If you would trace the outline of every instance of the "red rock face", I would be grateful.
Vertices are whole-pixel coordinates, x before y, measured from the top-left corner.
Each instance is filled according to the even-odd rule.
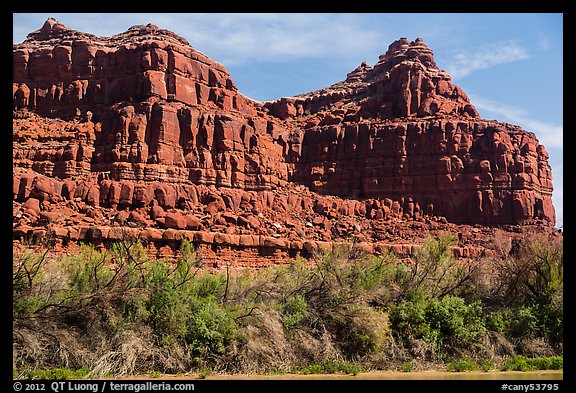
[[[223,254],[239,258],[252,268],[260,263],[310,255],[318,247],[354,237],[363,250],[379,252],[389,248],[405,254],[426,235],[447,229],[470,234],[463,224],[529,224],[551,229],[554,222],[551,173],[546,151],[533,134],[511,125],[481,119],[464,92],[452,83],[450,76],[436,66],[431,50],[419,39],[413,42],[403,39],[394,42],[373,68],[364,63],[346,76],[346,80],[323,90],[260,104],[241,95],[225,68],[191,47],[183,38],[153,25],[131,27],[128,31],[106,39],[74,31],[51,19],[30,35],[26,41],[13,47],[14,221],[16,239],[41,234],[47,227],[62,241],[89,240],[97,244],[119,238],[119,229],[135,232],[159,256],[177,248],[174,244],[187,236],[216,264]],[[466,247],[481,251],[482,235],[461,236],[458,256]]]
[[[295,180],[319,192],[345,197],[366,198],[385,197],[403,201],[403,208],[411,216],[415,213],[441,215],[453,222],[490,225],[497,224],[515,224],[536,219],[554,222],[554,211],[551,201],[552,187],[551,170],[547,162],[548,156],[543,146],[538,144],[533,135],[515,126],[482,120],[447,120],[422,120],[406,122],[383,122],[377,121],[313,126],[305,130],[301,161]]]

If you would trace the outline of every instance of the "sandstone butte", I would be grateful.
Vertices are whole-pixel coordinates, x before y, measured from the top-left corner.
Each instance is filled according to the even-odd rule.
[[[514,125],[481,118],[464,91],[452,83],[450,76],[436,65],[432,52],[421,39],[394,41],[373,67],[364,63],[347,75],[345,80],[321,90],[267,102],[257,102],[241,94],[224,66],[194,49],[184,38],[151,24],[134,26],[112,37],[100,37],[72,30],[51,18],[38,30],[31,33],[23,43],[13,45],[13,246],[50,235],[57,251],[68,252],[80,242],[90,242],[101,248],[116,240],[138,238],[152,256],[175,257],[183,237],[193,242],[209,269],[227,266],[256,268],[301,257],[308,258],[318,250],[342,242],[352,242],[361,250],[378,254],[390,250],[405,258],[427,237],[446,230],[459,235],[454,254],[462,259],[492,254],[493,238],[499,233],[518,240],[530,229],[556,237],[552,179],[547,152],[532,133]]]

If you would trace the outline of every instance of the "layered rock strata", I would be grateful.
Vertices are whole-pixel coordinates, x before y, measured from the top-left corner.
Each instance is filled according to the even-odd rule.
[[[322,90],[263,103],[251,100],[239,93],[226,68],[191,47],[185,39],[153,25],[131,27],[127,32],[106,38],[75,31],[51,19],[13,48],[14,239],[19,240],[49,233],[63,244],[84,240],[103,245],[118,238],[121,233],[142,239],[155,254],[169,254],[183,236],[193,241],[211,261],[227,255],[251,265],[311,255],[315,249],[344,241],[353,241],[366,251],[383,252],[389,248],[404,256],[427,235],[443,230],[461,233],[455,255],[464,256],[485,252],[486,243],[472,225],[483,225],[490,234],[498,226],[517,232],[527,225],[553,231],[552,180],[547,152],[532,133],[513,125],[482,119],[464,92],[453,84],[449,75],[437,67],[431,50],[419,39],[411,42],[403,38],[393,43],[373,68],[365,63],[347,75],[346,80]]]

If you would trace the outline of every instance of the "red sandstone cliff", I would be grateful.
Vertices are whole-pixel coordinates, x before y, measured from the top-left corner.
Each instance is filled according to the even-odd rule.
[[[513,125],[481,119],[465,93],[451,82],[450,76],[436,66],[431,50],[419,39],[413,42],[403,39],[394,42],[373,68],[364,63],[348,75],[346,80],[323,90],[262,104],[240,95],[226,68],[191,47],[185,39],[153,25],[131,27],[127,32],[106,38],[74,31],[51,19],[40,29],[30,34],[25,42],[13,46],[14,150],[14,238],[40,234],[48,227],[65,241],[86,239],[96,243],[120,237],[120,229],[150,242],[150,247],[167,247],[184,236],[203,246],[205,254],[216,255],[222,247],[256,258],[293,257],[311,250],[323,242],[355,239],[373,251],[384,244],[411,244],[432,230],[451,229],[468,232],[455,224],[531,224],[551,228],[554,222],[551,174],[546,151],[533,134]],[[480,233],[462,236],[462,245],[482,242]]]
[[[411,217],[415,210],[423,214],[446,216],[452,222],[484,224],[516,224],[541,219],[553,224],[555,219],[551,198],[553,187],[547,152],[532,133],[510,124],[482,120],[464,92],[452,83],[449,75],[437,67],[431,50],[418,38],[413,43],[404,38],[393,43],[373,69],[364,63],[348,75],[346,80],[328,88],[290,99],[282,99],[267,104],[273,115],[285,119],[296,119],[304,132],[301,155],[295,175],[291,180],[308,186],[318,192],[345,197],[376,198],[386,197],[404,201],[403,206]]]

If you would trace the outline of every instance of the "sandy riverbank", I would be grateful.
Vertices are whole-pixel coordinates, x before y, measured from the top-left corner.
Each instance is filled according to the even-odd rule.
[[[563,380],[563,370],[542,370],[540,371],[525,372],[517,371],[495,371],[485,372],[481,371],[463,372],[430,371],[408,372],[386,371],[372,371],[355,375],[337,374],[279,374],[271,375],[249,374],[237,374],[233,375],[225,374],[212,374],[207,376],[205,380],[313,380],[334,379],[367,380]],[[188,373],[190,374],[177,375],[163,374],[156,378],[152,378],[146,375],[121,378],[117,379],[134,380],[194,380],[199,379],[198,373]]]

